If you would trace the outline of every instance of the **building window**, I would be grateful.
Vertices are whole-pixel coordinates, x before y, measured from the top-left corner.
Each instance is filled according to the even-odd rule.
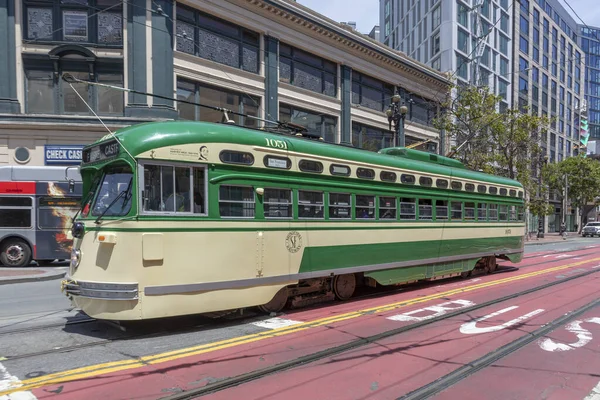
[[[352,143],[354,147],[362,148],[376,152],[383,148],[391,147],[393,140],[392,135],[389,131],[371,127],[361,124],[353,122],[352,125]]]
[[[204,104],[216,107],[220,107],[251,116],[258,116],[260,105],[260,99],[257,97],[231,91],[207,85],[178,78],[177,81],[177,99],[191,102]],[[222,122],[223,112],[195,105],[178,102],[177,107],[180,119],[195,121],[218,122]],[[257,119],[235,115],[229,115],[229,118],[234,120],[239,125],[249,127],[258,127]]]
[[[467,7],[463,4],[459,2],[458,5],[457,11],[457,15],[458,23],[467,28],[469,27],[468,22],[468,15],[469,11]]]
[[[468,33],[461,29],[458,29],[457,42],[457,48],[464,53],[467,54],[469,53],[468,48],[468,44],[470,36]]]
[[[456,57],[458,76],[463,79],[466,80],[468,79],[468,66],[469,60],[466,58],[457,54]]]
[[[93,43],[98,45],[122,47],[123,20],[122,16],[123,12],[122,6],[123,2],[116,0],[83,0],[79,1],[71,0],[38,0],[38,1],[24,1],[24,24],[23,35],[25,40],[60,42],[75,42],[79,44]]]
[[[176,50],[195,55],[199,57],[258,74],[259,68],[259,34],[255,32],[220,19],[208,14],[203,13],[184,6],[177,5],[176,37]]]
[[[337,93],[337,64],[299,49],[280,43],[279,50],[279,80],[283,82],[315,92],[335,97]]]
[[[25,73],[26,113],[33,114],[68,114],[91,115],[88,105],[97,113],[103,115],[123,115],[124,102],[123,91],[80,83],[72,83],[73,87],[59,77],[66,72],[78,79],[106,84],[123,87],[123,65],[122,60],[115,61],[99,60],[88,50],[82,47],[80,51],[71,49],[61,52],[60,47],[48,53],[56,60],[51,60],[50,57],[36,57],[24,55],[23,62]]]
[[[438,31],[431,39],[431,55],[432,57],[436,55],[440,52],[440,35]]]
[[[394,86],[355,71],[352,71],[352,103],[382,112],[389,102],[389,99],[393,96],[394,90]]]
[[[440,24],[441,22],[441,7],[437,6],[432,12],[432,30],[436,29]]]
[[[526,54],[528,54],[528,40],[522,36],[520,38],[520,51]]]
[[[326,141],[332,143],[336,143],[337,123],[337,118],[332,116],[324,115],[317,112],[313,112],[283,104],[280,104],[279,111],[279,120],[282,122],[291,122],[305,127],[310,133],[319,135]]]

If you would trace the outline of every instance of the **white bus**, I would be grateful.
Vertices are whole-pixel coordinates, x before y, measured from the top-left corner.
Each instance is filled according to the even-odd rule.
[[[14,166],[0,166],[0,264],[9,267],[23,267],[29,265],[33,259],[39,263],[69,258],[72,244],[70,230],[73,217],[79,208],[81,199],[81,177],[77,167],[60,167],[56,166],[40,167]]]

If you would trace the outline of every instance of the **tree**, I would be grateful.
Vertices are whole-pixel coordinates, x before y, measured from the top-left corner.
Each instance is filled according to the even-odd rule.
[[[599,195],[600,197],[600,162],[586,157],[582,156],[569,157],[558,163],[552,163],[545,166],[543,170],[543,178],[551,190],[555,190],[564,201],[565,193],[571,201],[573,206],[584,209],[590,203],[596,203]],[[579,220],[579,226],[581,227],[581,220]]]

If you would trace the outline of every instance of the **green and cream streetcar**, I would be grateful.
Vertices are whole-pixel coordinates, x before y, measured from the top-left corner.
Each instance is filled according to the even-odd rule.
[[[87,314],[98,319],[131,320],[220,311],[257,306],[266,311],[278,311],[288,304],[299,305],[326,298],[350,299],[358,285],[392,285],[468,274],[475,268],[495,270],[497,258],[518,262],[523,257],[524,218],[523,189],[519,182],[468,170],[456,160],[403,148],[388,148],[376,153],[339,145],[328,144],[300,135],[284,135],[223,124],[192,122],[158,122],[127,127],[84,149],[81,173],[84,184],[84,204],[73,228],[74,243],[69,277],[63,283],[66,294]]]

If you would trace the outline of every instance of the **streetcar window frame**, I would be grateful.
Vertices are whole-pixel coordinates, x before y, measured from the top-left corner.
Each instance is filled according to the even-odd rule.
[[[379,205],[378,212],[378,219],[384,221],[396,221],[398,216],[397,207],[398,202],[396,197],[390,196],[378,196],[378,201]],[[388,206],[387,204],[390,200],[393,202],[393,206]],[[389,217],[385,216],[389,213]]]
[[[271,155],[267,155],[263,157],[263,164],[264,162],[265,167],[273,169],[285,170],[289,170],[290,169],[292,165],[292,160],[287,157],[275,156]],[[273,165],[271,165],[267,162],[271,160],[278,161],[285,161],[286,165],[285,167],[281,167]]]
[[[499,193],[502,196],[507,196],[508,194],[508,190],[505,188],[500,188]]]
[[[331,175],[338,176],[343,176],[347,177],[351,175],[351,169],[349,166],[340,164],[331,164],[329,170]],[[336,168],[343,169],[347,172],[344,172],[336,171]]]
[[[301,159],[298,163],[298,167],[300,171],[304,172],[309,173],[321,174],[324,170],[323,163],[319,162],[320,161],[305,159]],[[307,166],[308,165],[312,165],[320,167],[317,169],[306,168]]]
[[[400,179],[402,184],[413,185],[416,183],[416,178],[414,175],[408,174],[401,174],[401,178]]]
[[[477,186],[477,192],[480,193],[485,194],[487,191],[487,187],[484,185],[480,185],[482,184],[478,185]]]
[[[508,222],[509,218],[508,220],[509,212],[508,205],[504,204],[500,204],[498,209],[498,213],[499,221],[502,222]],[[504,219],[503,217],[504,215]]]
[[[486,203],[478,203],[477,206],[477,221],[483,222],[487,222],[488,218],[488,204]]]
[[[512,197],[516,197],[517,195],[517,191],[513,189],[510,189],[509,192],[509,196]]]
[[[0,206],[0,215],[2,215],[2,218],[0,218],[0,229],[33,229],[34,214],[34,200],[32,196],[15,195],[0,195],[0,201],[7,199],[13,200],[15,199],[24,200],[28,199],[29,206],[25,205],[4,205]],[[27,227],[26,226],[3,225],[3,221],[10,221],[10,218],[4,218],[5,210],[7,215],[11,215],[14,217],[16,212],[20,212],[27,211],[28,220],[23,220],[28,223]],[[21,218],[27,214],[22,213],[22,215],[15,220],[23,221]]]
[[[226,184],[222,185],[219,185],[217,190],[218,196],[219,213],[219,217],[225,219],[241,219],[250,220],[256,218],[256,193],[253,186],[245,185],[239,185]],[[250,189],[253,195],[252,197],[252,201],[246,200],[230,200],[222,199],[221,189],[228,187],[246,189]],[[243,208],[242,211],[251,210],[253,212],[252,216],[242,216],[222,215],[221,208],[221,203],[234,204],[241,204],[243,205],[252,204],[252,207]]]
[[[450,207],[451,221],[463,221],[463,203],[459,201],[451,201],[450,203]],[[460,208],[455,208],[456,205],[460,206],[458,207]]]
[[[306,190],[298,189],[297,193],[298,215],[298,219],[309,220],[325,220],[325,197],[323,191],[313,190]],[[321,215],[313,217],[311,216],[307,217],[302,215],[300,207],[307,207],[305,206],[312,207],[321,208]],[[321,203],[316,202],[314,203],[309,201],[307,202],[301,202],[301,193],[313,193],[320,194],[321,199]]]
[[[516,222],[518,221],[517,210],[517,206],[515,205],[510,205],[508,209],[508,213],[509,221],[512,222]]]
[[[459,181],[452,181],[451,184],[451,188],[452,190],[461,191],[463,187],[463,183]]]
[[[490,186],[488,190],[489,194],[496,195],[498,194],[498,188],[494,186]]]
[[[356,171],[356,174],[357,178],[369,180],[374,180],[376,175],[375,170],[368,168],[358,167]]]
[[[429,177],[424,176],[420,176],[422,177],[419,177],[419,185],[421,186],[428,187],[432,187],[433,185],[433,179]]]
[[[238,165],[250,166],[254,165],[255,159],[253,154],[248,152],[239,151],[233,150],[222,150],[219,154],[219,158],[221,162],[225,164]],[[242,158],[245,156],[250,158],[252,162],[234,161],[229,159],[225,159],[225,156],[242,156]]]
[[[464,219],[466,221],[475,221],[476,219],[476,211],[475,202],[465,202],[463,207]]]
[[[417,218],[416,208],[417,206],[416,198],[402,197],[399,200],[399,207],[400,213],[399,211],[400,220],[405,221],[415,221]],[[403,206],[408,207],[403,209]],[[410,210],[412,207],[412,213]]]
[[[498,204],[492,203],[491,202],[488,206],[488,221],[493,222],[498,222],[499,220],[499,212],[498,214],[499,209]]]
[[[436,179],[436,187],[442,189],[447,189],[449,186],[449,181],[445,179]]]
[[[208,169],[203,164],[193,164],[181,162],[173,162],[171,163],[165,162],[143,161],[138,164],[138,208],[140,215],[150,216],[155,215],[181,217],[200,216],[204,217],[208,216],[209,209],[208,194]],[[153,166],[179,168],[188,168],[190,171],[190,181],[189,185],[191,194],[190,199],[191,202],[190,211],[174,211],[152,210],[146,210],[145,199],[146,194],[145,191],[146,184],[145,179],[145,168],[148,166]],[[197,171],[201,172],[202,176],[203,188],[198,192],[195,184]],[[200,193],[201,197],[201,212],[194,212],[195,200],[196,193]],[[161,203],[162,201],[162,191],[161,193]]]
[[[524,194],[523,191],[518,191],[518,196],[519,198],[523,198]]]
[[[395,172],[385,171],[381,171],[380,174],[380,180],[384,182],[396,182],[398,178],[397,179],[397,175]],[[386,178],[386,176],[388,177],[390,178]]]
[[[449,216],[448,201],[446,200],[436,200],[435,205],[435,219],[438,220],[443,221],[447,221],[449,220]],[[444,210],[444,213],[439,211]]]
[[[377,204],[375,195],[367,194],[356,194],[354,199],[355,219],[358,220],[376,220],[376,210]],[[359,216],[359,210],[366,211],[368,216]],[[368,201],[366,204],[361,204],[363,199]],[[370,201],[373,201],[371,206]],[[359,198],[362,200],[359,202]]]
[[[353,204],[353,197],[351,193],[345,192],[329,192],[328,195],[329,204],[328,205],[329,215],[329,219],[338,220],[352,220]],[[347,196],[348,202],[346,203],[340,202],[339,198],[336,200],[332,199],[332,196]],[[348,209],[348,216],[338,216],[336,211],[342,209]]]
[[[276,219],[280,220],[282,219],[286,220],[294,218],[294,205],[293,190],[288,188],[272,187],[265,187],[264,192],[262,196],[263,202],[263,215],[265,219]],[[288,215],[284,216],[273,216],[267,215],[267,206],[276,206],[282,208],[288,207]],[[288,192],[289,196],[289,202],[284,202],[280,201],[283,197],[278,197],[277,201],[269,201],[268,191],[273,191]]]
[[[433,204],[433,200],[428,198],[418,198],[418,219],[421,221],[434,221]]]

